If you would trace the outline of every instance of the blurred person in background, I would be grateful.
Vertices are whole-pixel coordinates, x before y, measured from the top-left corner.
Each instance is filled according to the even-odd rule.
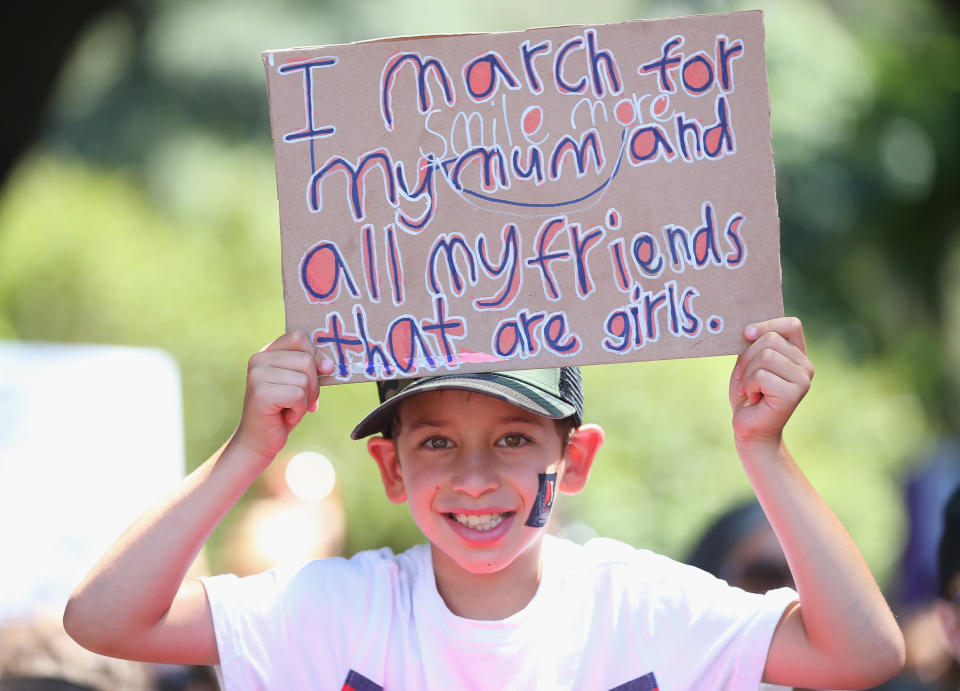
[[[32,618],[0,621],[0,691],[218,691],[219,686],[211,668],[198,666],[154,665],[102,656],[91,652],[78,645],[66,634],[59,620],[43,616],[36,616]]]
[[[760,506],[755,500],[748,500],[728,508],[706,528],[686,558],[687,562],[747,591],[760,593],[779,587],[795,587],[786,559]],[[943,513],[943,532],[940,540],[939,563],[940,594],[936,606],[945,636],[956,659],[960,661],[960,487],[958,487]],[[875,691],[954,691],[960,687],[955,665],[939,665],[931,671],[929,665],[913,663],[901,675],[878,687]],[[922,633],[918,630],[908,637],[908,660],[923,661],[934,656],[944,645],[940,631],[925,626]],[[767,685],[765,691],[785,688]]]
[[[951,563],[950,548],[956,550],[960,530],[955,523],[950,535],[951,505],[955,522],[957,513],[955,489],[960,485],[960,445],[955,439],[947,439],[940,442],[931,454],[914,468],[903,482],[904,509],[907,517],[907,539],[898,565],[892,592],[891,603],[903,631],[907,649],[906,665],[902,674],[882,687],[883,691],[956,691],[960,686],[960,666],[954,658],[957,654],[955,644],[951,653],[946,616],[951,616],[946,600],[960,588],[960,583],[950,583],[947,572],[957,573],[956,554]]]
[[[948,499],[940,510],[939,537],[934,566],[937,595],[932,604],[918,598],[907,603],[915,606],[902,618],[907,646],[907,667],[901,675],[879,688],[883,691],[954,691],[960,687],[960,614],[960,485],[953,483],[947,493]],[[915,493],[908,492],[908,507],[911,517],[911,537],[903,561],[918,551],[910,548],[917,540],[913,539],[919,531],[915,518],[916,508],[909,500]],[[901,565],[905,574],[911,568],[919,572],[916,563]],[[934,477],[927,466],[918,476]],[[915,479],[908,488],[916,485]]]
[[[759,503],[753,498],[731,506],[709,525],[694,546],[685,561],[724,580],[731,585],[752,593],[762,593],[782,587],[796,588],[794,580],[782,548]],[[789,688],[770,684],[761,684],[761,691],[785,690]]]
[[[42,617],[30,619],[0,622],[0,690],[25,689],[82,689],[86,691],[112,691],[118,689],[133,691],[148,691],[153,688],[149,666],[136,662],[105,657],[89,652],[70,639],[58,621]]]
[[[792,575],[780,545],[757,500],[749,500],[736,505],[726,511],[709,526],[693,548],[686,560],[690,564],[708,572],[732,585],[752,593],[762,593],[781,587],[795,587]]]
[[[953,493],[946,507],[943,517],[943,530],[939,546],[938,572],[940,592],[936,607],[948,644],[955,660],[960,661],[960,485]]]

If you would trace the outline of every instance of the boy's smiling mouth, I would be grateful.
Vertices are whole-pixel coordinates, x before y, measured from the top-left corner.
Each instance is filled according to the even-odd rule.
[[[480,531],[487,531],[491,530],[500,524],[507,517],[513,512],[506,512],[478,514],[451,513],[446,514],[462,525]]]

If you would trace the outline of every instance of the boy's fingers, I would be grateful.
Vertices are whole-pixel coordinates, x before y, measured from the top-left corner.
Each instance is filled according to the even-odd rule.
[[[739,355],[734,371],[734,378],[741,379],[745,371],[753,361],[762,356],[765,351],[770,350],[776,351],[796,364],[809,371],[812,377],[812,365],[805,351],[800,348],[777,332],[766,332],[751,344]]]
[[[789,340],[778,331],[767,331],[761,335],[740,354],[734,367],[730,382],[730,401],[735,407],[740,399],[746,397],[753,404],[759,397],[762,386],[758,385],[759,381],[769,381],[767,377],[757,377],[757,372],[767,372],[783,380],[784,383],[802,387],[804,391],[808,389],[814,374],[814,368],[806,352]]]
[[[740,381],[750,362],[766,349],[773,348],[807,371],[809,377],[813,377],[813,367],[807,354],[801,321],[793,317],[784,317],[750,325],[744,330],[744,335],[751,343],[739,356],[733,370],[733,379]]]
[[[774,438],[781,434],[784,426],[810,387],[813,375],[813,366],[806,352],[806,344],[801,321],[792,317],[783,317],[750,325],[743,332],[749,344],[739,355],[730,379],[729,396],[734,415],[733,426],[738,439]]]
[[[300,331],[291,331],[285,333],[263,348],[259,352],[282,350],[298,350],[312,354],[314,348],[312,343],[307,335]]]
[[[287,349],[281,350],[265,350],[255,354],[250,361],[256,365],[294,369],[305,371],[315,371],[315,366],[312,353],[303,351],[298,349],[291,350]]]
[[[297,411],[293,409],[285,409],[282,413],[283,422],[288,429],[292,430],[302,419],[305,413],[302,411]]]
[[[297,384],[275,383],[268,387],[260,387],[253,392],[251,402],[255,410],[259,410],[268,416],[279,415],[286,421],[292,416],[298,421],[305,413],[308,407],[308,401],[304,388]]]
[[[321,377],[331,376],[334,372],[335,368],[333,361],[318,349],[314,349],[313,357],[315,372]],[[310,412],[315,412],[319,407],[319,378],[317,378],[317,390],[311,394],[309,409]]]
[[[729,392],[731,404],[736,407],[742,399],[747,399],[751,404],[756,403],[764,392],[770,389],[772,382],[769,377],[776,377],[788,383],[796,376],[803,376],[801,371],[791,371],[790,367],[797,367],[792,361],[776,351],[770,351],[761,358],[755,358],[741,367],[738,375],[731,378]]]
[[[750,362],[744,369],[740,383],[744,390],[753,394],[758,394],[766,390],[764,386],[778,385],[782,383],[789,386],[801,386],[805,391],[809,384],[811,375],[803,365],[799,364],[783,353],[772,348],[768,348]],[[777,380],[771,380],[766,374],[773,375]]]
[[[265,351],[254,355],[251,359],[249,368],[258,380],[270,382],[272,373],[276,370],[288,370],[303,374],[308,379],[305,385],[315,393],[317,389],[316,381],[317,377],[316,367],[312,355],[296,350],[284,350],[280,351]]]
[[[251,365],[264,363],[270,366],[293,369],[303,372],[308,377],[307,392],[309,403],[308,407],[310,411],[316,410],[319,387],[318,374],[325,374],[318,363],[320,356],[319,351],[315,348],[307,335],[300,331],[291,331],[282,335],[266,346],[256,355],[251,360]]]
[[[314,352],[314,358],[316,362],[316,367],[319,374],[326,376],[333,374],[335,367],[334,362],[317,348]]]
[[[802,351],[806,353],[806,345],[801,321],[795,317],[781,317],[748,325],[745,330],[744,335],[748,341],[754,342],[766,333],[775,332],[779,334]]]
[[[310,374],[297,369],[273,367],[265,370],[263,377],[263,382],[272,385],[291,386],[296,387],[303,391],[304,395],[309,397],[311,390]]]

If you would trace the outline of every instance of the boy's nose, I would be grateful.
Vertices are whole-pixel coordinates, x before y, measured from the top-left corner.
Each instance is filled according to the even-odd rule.
[[[454,491],[461,492],[473,497],[478,497],[495,489],[499,484],[490,459],[483,453],[469,449],[465,449],[457,460],[456,469],[451,480]]]

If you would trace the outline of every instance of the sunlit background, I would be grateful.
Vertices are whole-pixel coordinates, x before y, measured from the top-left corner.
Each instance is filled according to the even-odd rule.
[[[70,10],[78,15],[53,30],[46,17],[7,54],[17,81],[6,89],[6,118],[0,187],[0,341],[140,345],[169,352],[180,369],[186,471],[198,466],[230,435],[239,418],[247,358],[283,331],[278,211],[261,50],[412,34],[518,30],[543,25],[595,23],[763,7],[781,230],[785,310],[803,318],[817,374],[812,391],[787,429],[788,442],[814,484],[847,526],[888,595],[904,586],[898,565],[908,534],[904,482],[934,461],[942,494],[960,479],[960,460],[950,444],[960,427],[960,142],[960,13],[946,0],[714,2],[432,1],[103,0]],[[599,533],[682,558],[711,518],[751,492],[733,451],[726,394],[731,358],[586,368],[587,418],[605,425],[609,438],[585,493],[561,502],[552,527],[579,540]],[[206,570],[248,572],[314,554],[346,554],[387,544],[398,551],[422,540],[403,507],[388,503],[362,443],[349,441],[348,432],[376,400],[371,385],[347,385],[322,391],[320,410],[297,428],[283,453],[215,532],[206,552]],[[68,522],[55,500],[58,494],[37,486],[32,510]],[[141,467],[158,441],[149,434],[130,442],[127,463]],[[126,490],[96,465],[73,491],[84,493],[83,481]],[[64,423],[49,419],[51,436]]]

